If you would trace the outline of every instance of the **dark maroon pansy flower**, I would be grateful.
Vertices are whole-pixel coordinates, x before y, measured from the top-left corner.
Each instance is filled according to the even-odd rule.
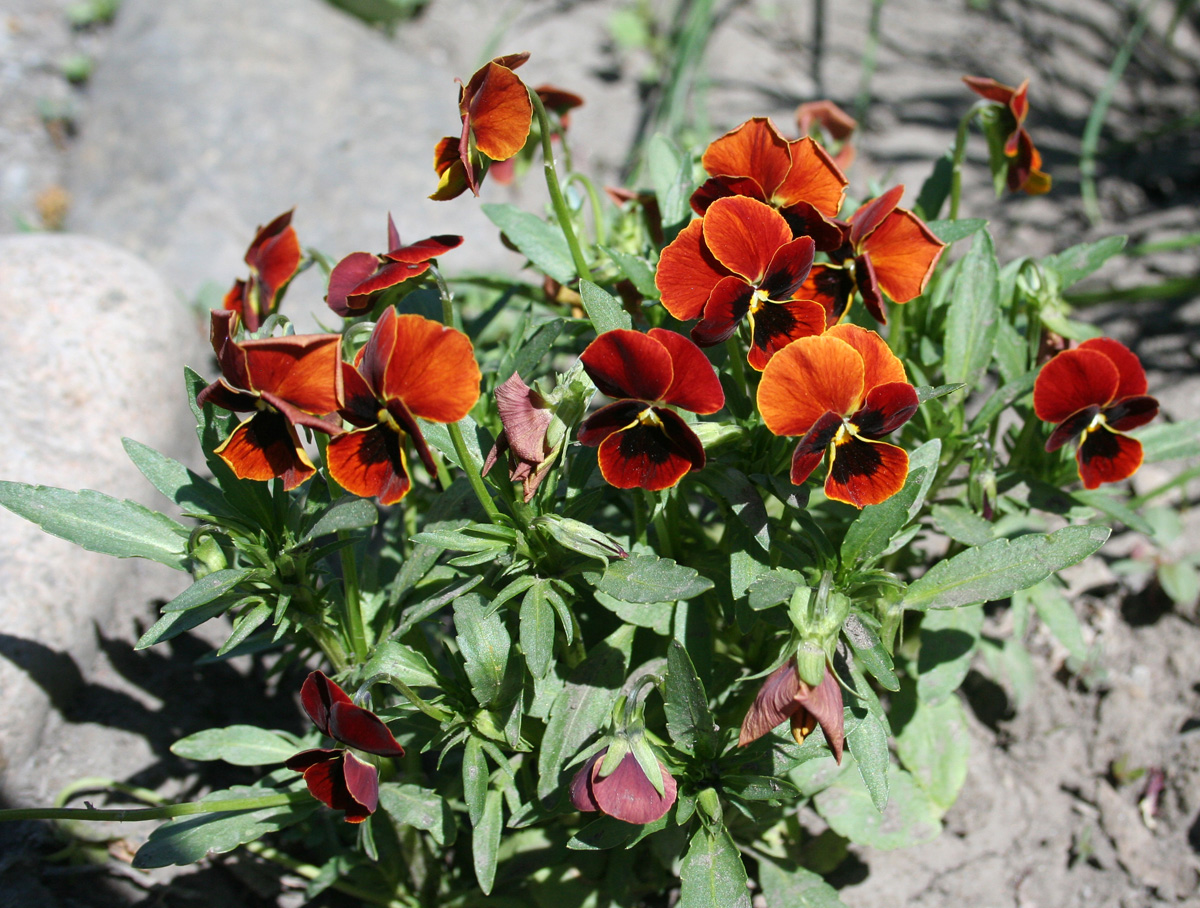
[[[295,230],[291,226],[292,211],[288,211],[276,218],[264,227],[260,226],[243,259],[252,271],[249,280],[238,279],[224,297],[223,308],[239,314],[248,331],[256,332],[266,318],[277,309],[286,286],[298,271],[302,258],[300,246]]]
[[[840,687],[827,663],[824,677],[819,685],[812,687],[800,679],[794,655],[766,678],[744,719],[739,736],[739,746],[744,746],[761,737],[785,721],[790,720],[793,737],[799,745],[815,727],[820,726],[837,761],[841,762],[844,739],[844,722],[843,701]]]
[[[625,822],[641,825],[653,822],[664,816],[674,803],[677,795],[677,782],[659,761],[659,767],[662,775],[663,793],[660,794],[648,778],[632,751],[626,753],[613,771],[605,777],[600,776],[601,767],[608,752],[607,747],[591,757],[575,775],[570,786],[571,802],[577,809],[584,812],[600,812]]]
[[[378,773],[375,767],[342,748],[320,748],[303,751],[286,761],[287,768],[302,773],[312,795],[333,809],[344,810],[346,822],[358,823],[374,812],[378,803]],[[306,678],[301,691],[301,702],[306,713],[323,734],[348,747],[380,756],[393,757],[404,756],[404,751],[387,727],[374,713],[355,705],[342,689],[321,672],[315,670]]]

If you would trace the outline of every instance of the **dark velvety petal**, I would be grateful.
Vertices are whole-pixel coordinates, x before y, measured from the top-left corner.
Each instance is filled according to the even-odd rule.
[[[581,444],[591,447],[597,447],[612,434],[627,428],[636,423],[640,413],[647,409],[647,403],[633,400],[621,400],[614,403],[604,406],[587,417],[580,426],[578,433],[578,439]]]
[[[257,323],[252,324],[252,320],[258,322],[258,317],[249,304],[248,283],[242,279],[237,279],[222,299],[222,309],[240,315],[245,322],[249,331],[256,331],[259,326]]]
[[[752,325],[751,344],[747,358],[750,365],[761,372],[774,354],[799,338],[820,335],[825,327],[826,316],[824,308],[818,303],[810,300],[797,299],[784,302],[767,302],[749,317]]]
[[[384,291],[421,276],[430,268],[428,261],[418,263],[389,263],[382,266],[377,273],[369,276],[354,288],[347,298],[347,306],[355,315],[367,312]]]
[[[570,799],[573,806],[578,810],[584,812],[595,812],[601,810],[592,792],[592,774],[594,769],[607,753],[608,748],[604,748],[590,758],[574,775],[570,784]]]
[[[392,246],[389,251],[384,257],[394,262],[414,264],[427,262],[444,254],[458,247],[463,241],[463,237],[455,235],[437,235],[406,246]]]
[[[1116,430],[1124,432],[1137,428],[1151,421],[1157,415],[1159,407],[1157,399],[1149,396],[1136,396],[1118,400],[1104,411],[1105,418],[1110,427]]]
[[[1104,483],[1117,482],[1128,478],[1136,472],[1143,460],[1143,448],[1138,440],[1110,429],[1102,423],[1088,430],[1076,451],[1079,474],[1086,488],[1093,489]]]
[[[724,198],[738,193],[733,190],[725,179],[717,178],[710,178],[694,191],[690,199],[690,204],[694,212],[699,215],[703,216],[713,202],[720,198]],[[762,197],[761,188],[755,197]]]
[[[618,488],[640,488],[656,491],[671,487],[692,469],[702,469],[705,462],[703,446],[689,426],[674,412],[661,408],[650,408],[649,414],[640,417],[648,421],[611,435],[602,442],[598,450],[598,460],[602,475],[610,484]]]
[[[345,822],[358,823],[362,822],[377,809],[379,788],[378,783],[378,770],[372,765],[362,761],[350,753],[346,753],[343,759],[343,774],[347,794],[353,803],[343,808],[345,812]]]
[[[230,467],[239,478],[263,481],[279,477],[287,490],[297,487],[313,475],[315,470],[293,427],[280,413],[272,411],[260,411],[240,425],[215,451]]]
[[[680,334],[660,328],[652,328],[647,335],[662,344],[667,350],[671,358],[673,373],[672,383],[661,397],[662,402],[699,414],[711,414],[721,409],[724,404],[724,392],[712,364],[695,343]]]
[[[274,298],[280,288],[292,278],[298,269],[302,255],[296,231],[290,225],[293,212],[288,210],[260,230],[246,253],[245,260],[259,278],[264,292],[262,303],[264,310],[269,313],[273,307]]]
[[[361,822],[377,807],[378,788],[377,773],[373,767],[363,763],[344,751],[339,751],[336,758],[314,764],[304,771],[304,780],[311,794],[332,809],[345,811],[345,821],[354,823]],[[360,797],[367,799],[369,806],[360,801]],[[370,776],[375,779],[373,787]],[[349,782],[354,786],[352,791]]]
[[[302,426],[333,436],[341,432],[342,428],[340,421],[317,416],[300,409],[283,399],[268,392],[261,392],[259,401],[267,403],[282,415],[293,427]]]
[[[1148,385],[1144,369],[1138,357],[1127,347],[1114,339],[1101,337],[1087,340],[1081,343],[1077,349],[1099,352],[1108,357],[1116,368],[1119,378],[1117,387],[1113,395],[1114,400],[1144,395],[1147,391]]]
[[[826,311],[826,327],[831,327],[841,321],[847,311],[855,289],[854,267],[844,267],[828,264],[815,264],[810,271],[808,277],[795,294],[798,298],[815,300],[821,304]]]
[[[860,207],[848,220],[851,226],[849,240],[856,251],[861,251],[863,243],[883,222],[891,212],[895,210],[903,194],[904,186],[900,184]]]
[[[660,763],[664,792],[661,796],[648,779],[633,753],[629,752],[622,759],[615,770],[603,779],[598,776],[600,765],[593,765],[591,787],[593,798],[602,812],[625,822],[641,825],[653,822],[663,817],[674,803],[677,795],[677,782]]]
[[[800,441],[793,454],[790,476],[793,485],[800,485],[805,482],[824,457],[828,447],[834,440],[842,424],[842,418],[835,413],[825,412],[813,425]]]
[[[825,496],[862,508],[867,505],[878,504],[888,499],[903,487],[908,471],[908,456],[903,449],[883,442],[867,441],[848,434],[835,445],[833,459],[825,485]]]
[[[800,680],[796,670],[795,658],[791,658],[769,675],[763,682],[741,725],[738,744],[744,746],[763,736],[789,718],[798,708],[796,698],[800,691]]]
[[[344,433],[333,438],[327,447],[326,462],[331,478],[347,491],[364,498],[377,498],[381,504],[389,505],[399,502],[411,488],[402,435],[382,426],[374,426]]]
[[[875,440],[886,436],[905,423],[916,413],[919,403],[915,389],[905,382],[890,382],[875,386],[868,393],[862,408],[850,417],[850,421],[855,427],[859,435],[867,439]]]
[[[675,318],[684,321],[699,317],[713,289],[719,281],[731,273],[718,262],[706,246],[703,236],[703,218],[689,223],[661,253],[654,281],[660,293],[662,304]]]
[[[843,698],[841,688],[827,664],[823,679],[816,688],[809,689],[801,682],[801,694],[796,698],[802,703],[805,710],[814,717],[824,732],[826,740],[834,754],[837,762],[841,762],[844,740],[844,717]]]
[[[855,258],[853,264],[856,285],[861,295],[865,307],[872,316],[881,324],[887,323],[882,294],[877,279],[874,267],[869,253],[864,253]]]
[[[306,713],[319,730],[326,736],[335,737],[330,730],[330,721],[331,709],[335,703],[352,704],[351,699],[339,686],[320,671],[313,671],[307,677],[301,688],[301,703]]]
[[[359,311],[358,306],[352,309],[348,301],[349,296],[361,284],[373,275],[379,267],[379,261],[376,256],[365,252],[354,252],[342,259],[333,269],[330,275],[326,303],[339,316],[347,317]]]
[[[963,82],[973,91],[986,99],[1007,106],[1012,98],[1016,90],[991,78],[972,76],[962,76]]]
[[[496,387],[494,393],[497,407],[507,442],[519,458],[534,464],[541,463],[545,456],[544,444],[547,429],[553,418],[552,412],[538,393],[525,384],[515,371],[507,380]]]
[[[310,749],[296,754],[285,761],[285,765],[288,769],[302,773],[310,767],[318,763],[337,759],[343,751],[339,749]]]
[[[344,404],[340,412],[342,417],[354,425],[361,428],[373,425],[378,421],[378,412],[381,406],[374,391],[354,366],[348,363],[342,363]]]
[[[816,250],[820,252],[833,253],[842,248],[846,243],[848,235],[848,228],[845,223],[824,215],[816,208],[807,202],[800,202],[779,210],[796,238],[807,236],[814,240]]]
[[[754,287],[739,277],[732,276],[723,279],[715,285],[704,308],[704,318],[692,328],[691,337],[694,342],[705,347],[722,343],[735,333],[740,322],[747,314],[754,296]]]
[[[235,390],[228,385],[224,379],[220,379],[201,390],[197,396],[197,403],[201,406],[208,404],[224,409],[236,412],[248,412],[256,410],[259,399],[257,395],[249,392]]]
[[[333,738],[356,749],[381,756],[392,757],[404,756],[404,751],[385,724],[373,712],[348,702],[334,702],[330,710],[329,729]]]
[[[673,368],[669,351],[661,343],[642,333],[625,329],[619,329],[603,333],[585,349],[580,358],[586,371],[601,392],[615,399],[627,398],[648,401],[659,400],[671,385],[673,377]]]
[[[1045,445],[1045,451],[1050,452],[1057,450],[1065,444],[1078,438],[1088,427],[1100,412],[1100,408],[1094,405],[1085,408],[1071,415],[1053,430]]]
[[[1112,360],[1099,351],[1079,348],[1061,352],[1043,366],[1035,382],[1033,399],[1035,412],[1039,419],[1053,423],[1060,423],[1079,411],[1092,406],[1106,407],[1113,400],[1120,383],[1119,373]]]
[[[434,166],[439,178],[438,186],[429,198],[435,200],[447,200],[455,198],[471,187],[466,167],[460,159],[458,149],[459,137],[443,137],[435,147]],[[483,174],[479,173],[477,179],[482,179]]]
[[[813,238],[805,236],[797,239],[778,248],[772,257],[764,279],[759,286],[772,300],[779,301],[793,298],[806,279],[812,266],[815,250]]]

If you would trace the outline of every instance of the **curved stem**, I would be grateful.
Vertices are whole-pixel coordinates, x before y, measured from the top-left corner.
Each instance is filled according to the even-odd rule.
[[[20,808],[0,810],[0,822],[20,820],[83,820],[129,822],[172,818],[181,816],[211,813],[247,811],[275,807],[312,800],[312,795],[306,791],[282,793],[255,798],[238,798],[207,802],[190,802],[159,807],[111,809],[89,808]]]
[[[981,105],[977,103],[970,108],[966,114],[960,119],[957,130],[953,152],[949,216],[949,220],[956,220],[958,216],[962,185],[962,169],[965,157],[966,147],[970,124],[981,109]]]
[[[588,195],[593,215],[593,221],[597,244],[602,246],[607,243],[607,227],[604,221],[602,206],[599,195],[592,181],[582,174],[574,173],[569,176],[567,181],[568,185],[578,182],[583,185]]]
[[[592,281],[592,275],[572,226],[570,215],[557,175],[552,142],[552,125],[540,98],[532,88],[527,90],[540,125],[545,177],[556,217],[563,232],[570,250],[573,262],[580,278],[584,280]]]

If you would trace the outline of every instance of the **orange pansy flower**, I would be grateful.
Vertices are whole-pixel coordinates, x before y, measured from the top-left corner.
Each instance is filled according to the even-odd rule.
[[[964,76],[963,81],[975,93],[1001,106],[1002,110],[1001,130],[1007,133],[1003,147],[1004,154],[1007,159],[1006,181],[1010,192],[1023,191],[1029,194],[1044,194],[1051,189],[1051,177],[1041,170],[1042,159],[1023,124],[1028,112],[1028,78],[1015,88],[1002,84],[991,78]]]
[[[237,312],[248,331],[256,332],[266,318],[277,309],[287,285],[298,271],[302,256],[297,234],[291,224],[293,212],[288,210],[264,227],[260,226],[243,259],[252,271],[249,280],[238,279],[224,297],[223,309]]]
[[[909,467],[906,451],[880,440],[908,421],[917,409],[918,399],[901,363],[877,333],[847,323],[830,328],[824,335],[799,339],[776,354],[764,370],[757,396],[758,408],[768,429],[776,435],[801,436],[792,460],[791,481],[798,485],[805,481],[828,452],[829,467],[824,489],[827,497],[860,507],[885,501],[903,487]]]

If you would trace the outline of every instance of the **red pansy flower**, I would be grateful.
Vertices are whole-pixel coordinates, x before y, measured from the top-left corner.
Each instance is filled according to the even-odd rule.
[[[215,451],[240,478],[259,480],[282,478],[285,489],[292,489],[307,480],[316,470],[300,442],[296,428],[300,424],[331,435],[340,432],[340,426],[321,418],[338,410],[342,399],[340,336],[330,334],[254,339],[238,343],[231,338],[239,317],[234,312],[213,310],[211,318],[211,339],[223,376],[197,394],[198,404],[208,403],[235,412],[252,412]]]
[[[528,136],[532,122],[533,110],[526,86],[513,71],[529,59],[529,52],[524,52],[495,58],[476,72],[465,86],[460,84],[459,105],[462,127],[461,136],[443,138],[435,148],[434,165],[439,177],[439,186],[429,198],[443,200],[455,198],[468,188],[478,197],[479,186],[491,162],[507,160],[521,150]]]
[[[1003,152],[1007,160],[1006,181],[1010,192],[1023,191],[1029,194],[1045,194],[1051,187],[1051,177],[1041,170],[1042,159],[1023,124],[1028,112],[1028,78],[1015,89],[990,78],[970,76],[964,76],[963,81],[975,93],[1003,107],[1001,130],[1008,133],[1003,146]]]
[[[879,441],[912,418],[919,401],[901,363],[878,334],[851,324],[836,325],[821,336],[800,339],[775,355],[764,372],[757,394],[758,408],[768,429],[776,435],[801,436],[793,457],[790,480],[798,486],[807,479],[829,450],[829,468],[824,488],[827,497],[860,507],[885,501],[903,487],[908,471],[908,455],[901,448]]]
[[[822,133],[833,143],[838,146],[833,158],[834,163],[843,171],[849,167],[855,158],[855,149],[849,140],[857,128],[857,121],[831,100],[818,100],[799,104],[795,112],[797,126],[803,135],[811,136],[815,133]]]
[[[751,338],[747,359],[755,369],[762,370],[775,352],[800,337],[822,333],[826,318],[822,304],[809,299],[794,299],[809,274],[815,252],[812,237],[793,239],[791,230],[781,214],[764,203],[743,195],[714,200],[703,218],[692,221],[662,253],[655,279],[664,306],[680,321],[704,316],[691,332],[692,339],[702,346],[716,345],[731,336],[744,318],[749,322]]]
[[[277,309],[286,286],[298,271],[302,256],[296,232],[291,226],[292,211],[288,211],[259,229],[244,258],[251,271],[249,280],[237,280],[224,298],[223,308],[239,314],[248,331],[256,332],[266,318]]]
[[[714,413],[724,405],[724,393],[713,367],[695,344],[679,334],[655,327],[645,334],[630,330],[613,330],[600,335],[580,356],[585,370],[601,392],[617,401],[596,411],[581,424],[578,437],[581,444],[598,448],[598,460],[603,477],[617,488],[642,488],[654,491],[672,487],[690,470],[704,468],[705,456],[701,441],[683,419],[664,404],[703,414]]]
[[[310,793],[331,808],[345,811],[345,822],[360,823],[376,810],[378,802],[378,772],[375,766],[361,760],[347,749],[308,749],[288,759],[285,764],[288,768],[302,773]],[[320,671],[314,671],[306,678],[301,691],[302,706],[309,717],[323,734],[348,747],[385,757],[401,757],[405,752],[383,722],[373,713],[355,705],[344,691]]]
[[[739,746],[744,746],[761,737],[789,718],[793,736],[797,744],[803,744],[805,738],[819,725],[838,763],[841,762],[844,739],[844,714],[841,688],[827,663],[824,676],[819,686],[812,687],[801,679],[797,670],[796,658],[792,657],[765,679],[742,724],[739,737]]]
[[[426,468],[432,475],[437,469],[415,417],[441,423],[456,422],[466,416],[478,399],[481,376],[470,341],[462,332],[418,315],[399,315],[389,306],[378,321],[368,342],[359,352],[354,365],[342,364],[345,405],[340,414],[356,428],[332,438],[325,453],[330,476],[346,490],[362,497],[377,497],[382,504],[394,504],[404,497],[411,485],[405,451],[405,437],[411,437]]]
[[[827,264],[814,266],[799,293],[819,301],[826,310],[829,324],[835,324],[844,316],[855,288],[861,293],[866,308],[878,322],[885,324],[887,320],[883,307],[883,293],[896,303],[905,303],[920,295],[925,289],[945,246],[913,212],[897,207],[904,190],[901,184],[859,208],[849,219],[845,246],[833,255],[839,259],[853,259],[843,265]]]
[[[812,235],[819,250],[830,251],[841,244],[841,230],[831,221],[840,209],[848,182],[826,151],[811,138],[785,140],[768,118],[757,117],[750,120],[710,144],[701,160],[710,178],[691,196],[691,205],[698,214],[704,215],[715,200],[729,196],[747,196],[768,204],[781,212],[795,236]]]
[[[570,785],[570,795],[573,806],[584,813],[598,811],[628,823],[642,825],[653,822],[664,816],[675,802],[677,795],[677,783],[660,761],[659,766],[664,790],[661,795],[648,778],[632,751],[627,752],[612,772],[605,776],[600,776],[601,766],[610,748],[606,747],[591,757],[575,775]]]
[[[1039,419],[1057,424],[1045,446],[1047,451],[1054,451],[1078,437],[1075,454],[1080,476],[1086,488],[1095,490],[1100,484],[1123,480],[1133,475],[1142,463],[1143,451],[1140,442],[1124,433],[1147,423],[1158,414],[1158,401],[1146,394],[1147,382],[1144,370],[1135,354],[1119,342],[1106,338],[1096,338],[1084,342],[1077,348],[1059,353],[1042,367],[1034,385],[1034,410]]]
[[[344,317],[350,317],[368,312],[383,292],[422,275],[427,271],[435,258],[459,246],[463,240],[462,236],[440,235],[421,240],[413,244],[403,246],[390,212],[388,218],[388,252],[378,255],[362,252],[352,253],[340,261],[331,271],[326,302],[335,313]]]

